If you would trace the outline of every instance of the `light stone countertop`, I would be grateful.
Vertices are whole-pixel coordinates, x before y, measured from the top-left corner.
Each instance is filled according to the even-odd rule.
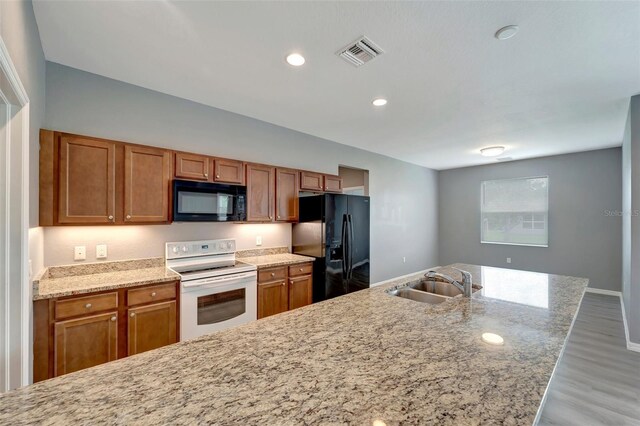
[[[278,253],[276,254],[268,254],[256,256],[240,257],[239,256],[238,261],[250,264],[255,266],[259,269],[261,269],[278,266],[289,265],[307,262],[313,262],[315,259],[311,257],[288,253]]]
[[[33,282],[33,300],[37,300],[96,292],[128,287],[176,281],[180,280],[180,276],[164,266],[164,260],[160,258],[130,260],[48,267]]]
[[[588,283],[587,279],[467,265],[456,265],[470,271],[483,288],[470,298],[457,297],[435,306],[388,295],[386,290],[418,278],[421,274],[263,319],[252,323],[56,378],[0,395],[0,424],[297,424],[346,424],[371,425],[376,419],[388,424],[532,424]],[[494,332],[504,337],[504,346],[491,346],[480,340],[483,332]]]

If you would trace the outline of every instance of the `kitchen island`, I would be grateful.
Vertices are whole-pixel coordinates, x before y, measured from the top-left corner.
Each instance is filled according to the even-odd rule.
[[[465,265],[455,265],[472,273],[475,281],[483,287],[470,298],[456,297],[435,306],[390,295],[386,291],[420,276],[409,277],[238,327],[35,384],[0,396],[0,424],[91,424],[108,423],[131,424],[337,424],[390,425],[399,423],[454,424],[530,424],[534,421],[588,281],[588,279]],[[480,338],[485,331],[502,335],[505,344],[493,347]]]

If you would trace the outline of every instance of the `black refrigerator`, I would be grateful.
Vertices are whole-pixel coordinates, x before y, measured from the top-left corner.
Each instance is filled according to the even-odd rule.
[[[313,299],[314,303],[370,287],[370,197],[364,196],[333,194],[323,194],[314,196],[300,197],[299,202],[299,223],[293,225],[292,236],[293,253],[314,257],[313,282]]]

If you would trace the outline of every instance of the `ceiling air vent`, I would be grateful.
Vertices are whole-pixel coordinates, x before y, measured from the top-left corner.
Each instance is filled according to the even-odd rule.
[[[359,67],[385,52],[383,50],[370,40],[364,36],[362,37],[351,43],[342,49],[339,50],[336,54],[349,63],[357,67]]]

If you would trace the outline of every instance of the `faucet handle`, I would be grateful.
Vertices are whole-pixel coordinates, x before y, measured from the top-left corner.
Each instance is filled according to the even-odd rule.
[[[462,270],[458,268],[454,267],[451,268],[461,273],[462,275],[462,280],[463,282],[467,281],[471,283],[472,281],[472,276],[470,272]]]

